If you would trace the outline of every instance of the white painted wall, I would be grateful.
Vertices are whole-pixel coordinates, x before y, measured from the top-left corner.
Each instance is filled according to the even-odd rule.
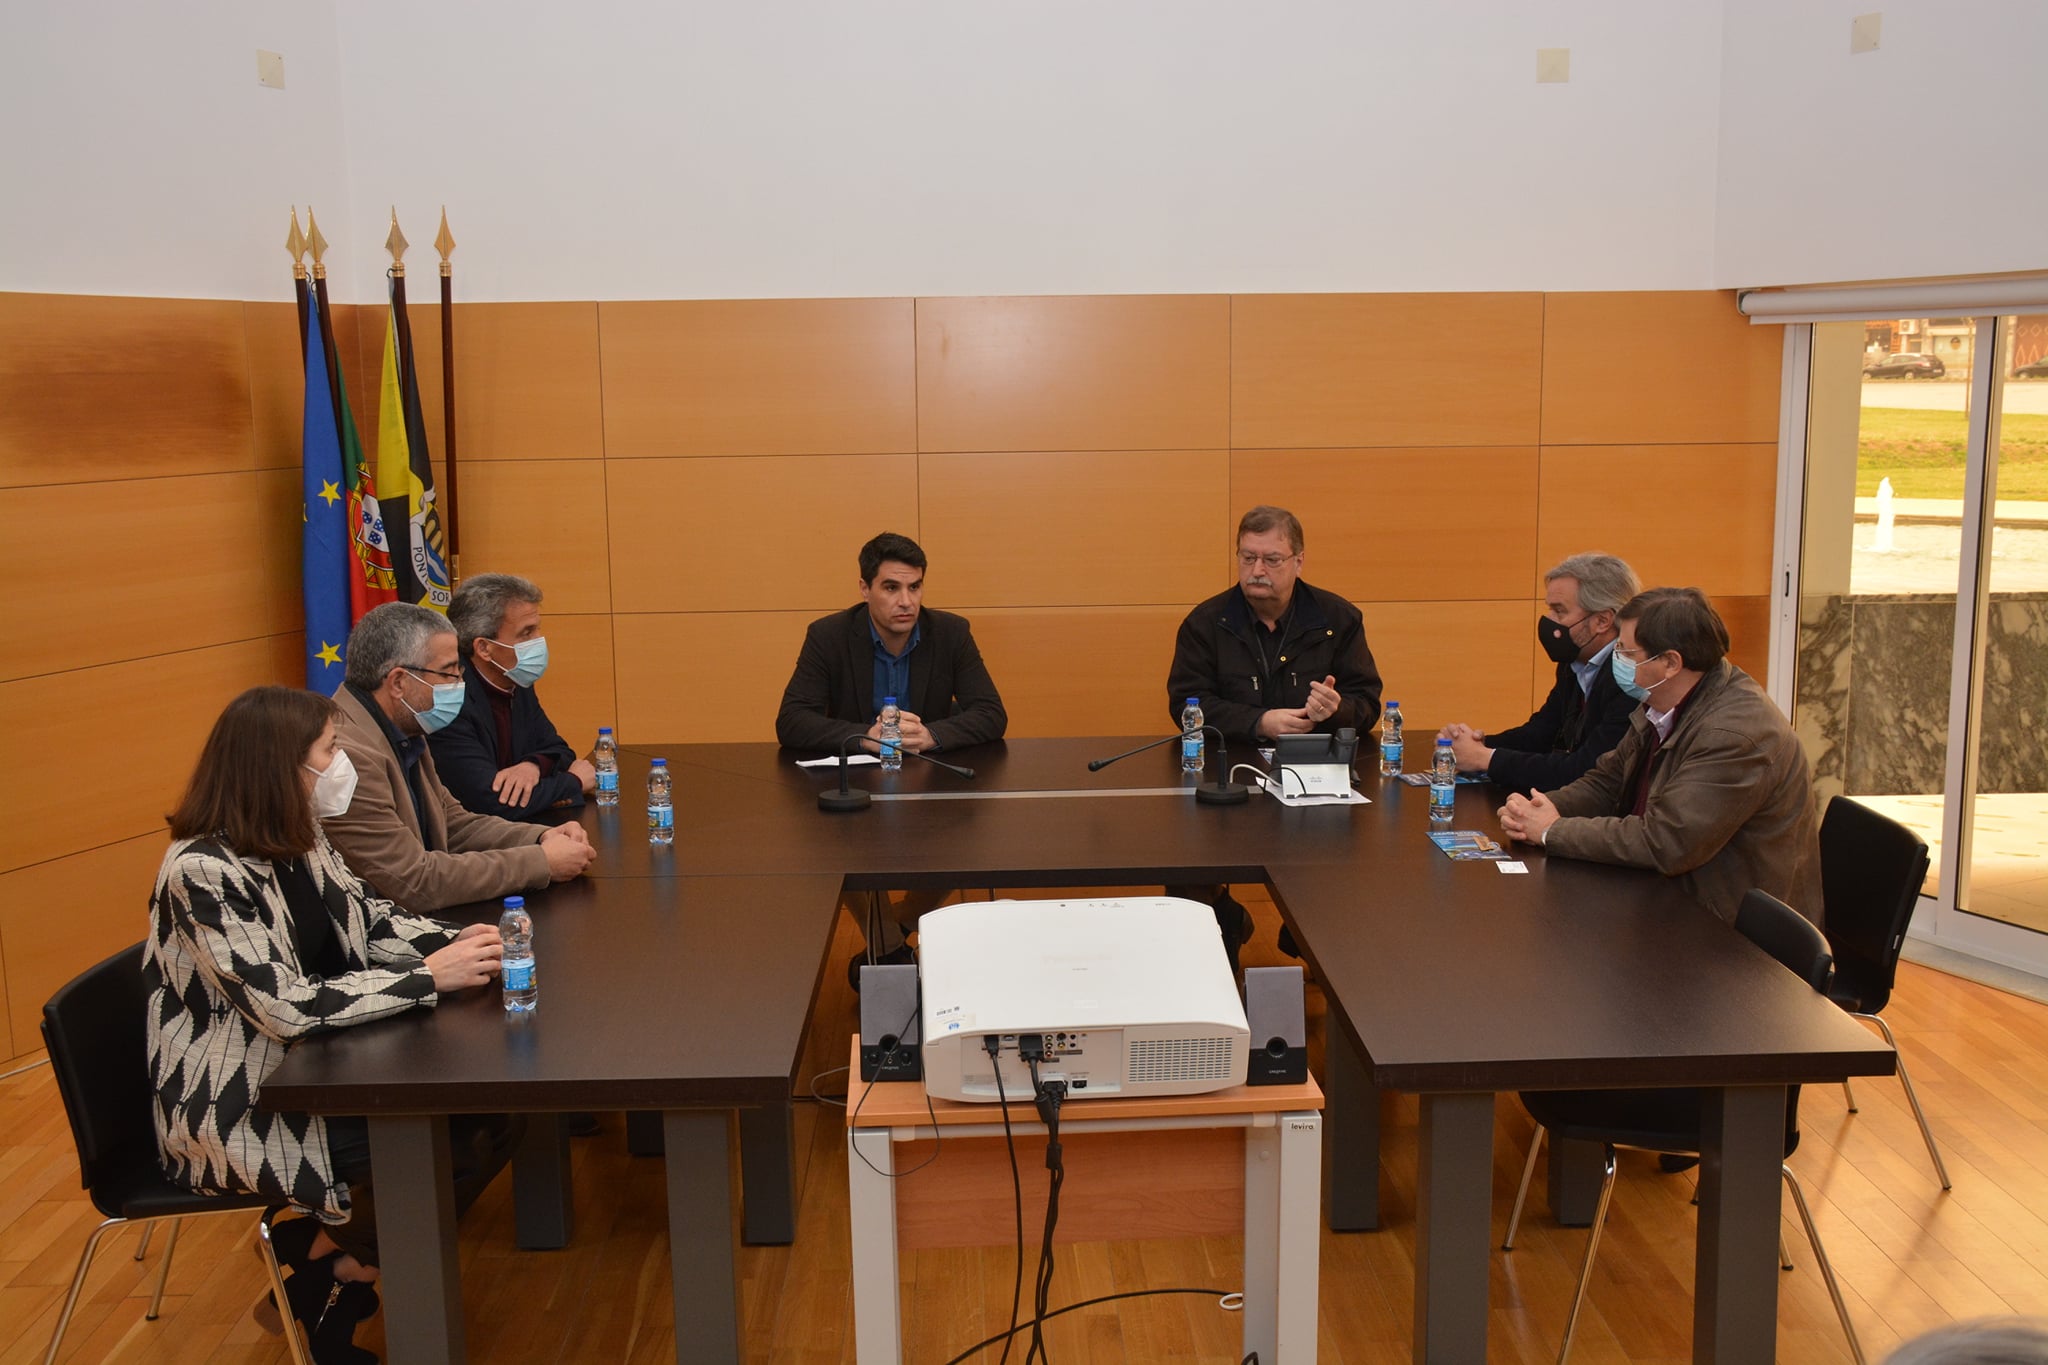
[[[2048,269],[2048,5],[2036,0],[1942,0],[1888,5],[1884,0],[1725,0],[1716,284],[1735,287]],[[1874,52],[1851,56],[1848,35],[1854,15],[1881,12],[1881,46]]]
[[[341,297],[381,297],[382,239],[394,203],[426,275],[436,215],[445,202],[456,234],[459,295],[465,299],[1279,290],[1698,288],[1711,283],[1721,33],[1718,7],[1615,0],[1473,0],[1453,6],[1398,0],[860,0],[663,1],[242,0],[7,5],[0,21],[0,117],[13,132],[0,146],[0,289],[288,298],[282,238],[290,205],[314,201],[342,255]],[[1535,84],[1536,48],[1572,48],[1570,85]],[[286,53],[287,91],[255,87],[256,47]]]
[[[292,206],[314,205],[344,271],[356,255],[348,246],[354,219],[345,176],[332,0],[179,0],[174,5],[128,0],[9,0],[0,6],[0,223],[0,290],[265,299],[291,298],[290,260],[283,248]],[[255,54],[259,48],[286,54],[284,90],[258,87]],[[336,277],[345,299],[352,282]]]

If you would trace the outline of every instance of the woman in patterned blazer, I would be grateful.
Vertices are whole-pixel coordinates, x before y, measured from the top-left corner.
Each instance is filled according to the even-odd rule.
[[[156,1089],[155,1126],[163,1167],[173,1180],[201,1192],[263,1192],[315,1216],[277,1226],[279,1255],[293,1265],[291,1307],[314,1329],[323,1317],[344,1319],[313,1333],[317,1360],[359,1363],[376,1357],[347,1343],[355,1320],[375,1308],[374,1293],[344,1288],[375,1279],[377,1259],[365,1120],[270,1111],[259,1107],[260,1088],[296,1038],[435,1005],[441,994],[488,983],[500,968],[502,949],[493,925],[457,927],[400,910],[358,881],[328,844],[319,822],[346,809],[354,785],[350,759],[335,745],[334,702],[310,692],[269,685],[249,690],[230,702],[211,732],[185,795],[169,821],[173,840],[156,879],[143,969],[149,990],[148,1049]],[[515,1134],[501,1116],[466,1116],[453,1122],[459,1206],[467,1206],[509,1155]]]

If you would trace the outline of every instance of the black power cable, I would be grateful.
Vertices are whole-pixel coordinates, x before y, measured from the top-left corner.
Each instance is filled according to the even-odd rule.
[[[1035,1286],[1031,1341],[1025,1359],[1025,1365],[1038,1361],[1051,1365],[1043,1337],[1043,1324],[1047,1315],[1049,1295],[1055,1267],[1053,1245],[1059,1210],[1059,1199],[1064,1178],[1063,1153],[1059,1137],[1059,1114],[1066,1092],[1065,1081],[1043,1081],[1038,1068],[1044,1057],[1045,1037],[1041,1034],[1018,1036],[1019,1053],[1031,1074],[1037,1111],[1048,1130],[1045,1163],[1049,1173],[1048,1199]]]
[[[941,1137],[928,1085],[925,1089],[928,1115],[931,1120],[933,1135],[933,1151],[927,1158],[908,1170],[899,1172],[884,1172],[877,1168],[857,1146],[853,1147],[854,1152],[869,1169],[890,1179],[900,1179],[923,1169],[936,1161],[940,1153]],[[896,1040],[888,1044],[880,1060],[885,1064],[891,1061],[902,1047],[901,1039],[908,1033],[912,1024],[917,1021],[922,1003],[922,987],[920,976],[911,1014],[892,1037]],[[858,1127],[858,1117],[875,1082],[864,1083],[862,1092],[847,1122],[849,1128]]]
[[[1042,1320],[1048,1320],[1087,1308],[1111,1302],[1144,1297],[1171,1295],[1201,1295],[1222,1299],[1238,1292],[1206,1288],[1188,1288],[1184,1287],[1125,1291],[1096,1297],[1070,1304],[1044,1314]],[[1033,1324],[1023,1324],[984,1339],[947,1361],[945,1365],[962,1365],[976,1354]],[[1251,1352],[1242,1365],[1260,1365],[1257,1352]]]
[[[1007,1364],[1018,1326],[1018,1316],[1021,1298],[1023,1243],[1023,1227],[1021,1201],[1021,1178],[1000,1064],[1001,1035],[991,1034],[984,1037],[984,1048],[992,1062],[1013,1183],[1013,1201],[1015,1216],[1015,1242],[1012,1304],[1009,1329],[1002,1337],[1003,1350],[999,1365]]]

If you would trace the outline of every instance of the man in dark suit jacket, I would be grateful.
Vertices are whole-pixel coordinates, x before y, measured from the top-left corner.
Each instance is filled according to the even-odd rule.
[[[897,698],[903,748],[919,752],[948,751],[1001,739],[1008,717],[965,618],[921,606],[927,559],[921,548],[907,537],[887,532],[870,540],[859,552],[860,604],[811,622],[777,716],[777,739],[788,748],[834,752],[854,734],[879,740],[881,699]],[[846,904],[869,938],[869,948],[848,963],[849,982],[858,990],[862,962],[903,963],[913,960],[905,940],[921,914],[943,902],[950,892],[912,891],[885,916],[876,905]]]
[[[427,739],[444,784],[468,810],[515,821],[553,822],[561,812],[579,807],[595,785],[595,766],[575,753],[545,712],[534,689],[548,662],[547,642],[541,630],[541,590],[527,578],[493,572],[465,579],[451,602],[448,616],[457,633],[466,691],[461,714]]]
[[[878,739],[880,702],[885,695],[898,698],[903,747],[915,751],[953,750],[1002,738],[1008,717],[965,618],[921,606],[927,556],[907,537],[886,532],[863,545],[859,556],[861,604],[812,622],[776,717],[777,738],[784,747],[835,752],[849,736],[862,733]]]
[[[1636,574],[1624,560],[1602,553],[1579,553],[1566,559],[1546,573],[1546,612],[1538,621],[1539,641],[1556,666],[1556,682],[1542,706],[1524,724],[1496,733],[1483,733],[1468,725],[1454,724],[1441,731],[1452,739],[1460,771],[1485,774],[1495,785],[1517,792],[1554,791],[1582,777],[1629,732],[1629,719],[1639,703],[1615,682],[1608,663],[1617,639],[1616,612],[1640,591]]]

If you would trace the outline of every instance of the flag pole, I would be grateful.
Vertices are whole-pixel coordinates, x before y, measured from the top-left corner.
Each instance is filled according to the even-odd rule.
[[[434,244],[439,254],[444,422],[444,470],[446,483],[444,499],[444,526],[448,551],[448,568],[451,591],[461,582],[458,508],[457,439],[454,352],[454,336],[452,322],[452,271],[451,256],[456,244],[449,229],[444,204]]]
[[[292,209],[290,232],[284,245],[293,259],[293,275],[298,327],[300,357],[305,360],[309,304],[307,268],[305,262],[307,243],[301,230],[295,204]]]
[[[324,257],[329,245],[319,230],[313,210],[309,204],[308,217],[309,230],[306,241],[314,263],[312,269],[314,294],[318,314],[334,422],[338,434],[343,428],[341,408],[341,386],[339,381],[336,337],[332,321],[327,275]]]

